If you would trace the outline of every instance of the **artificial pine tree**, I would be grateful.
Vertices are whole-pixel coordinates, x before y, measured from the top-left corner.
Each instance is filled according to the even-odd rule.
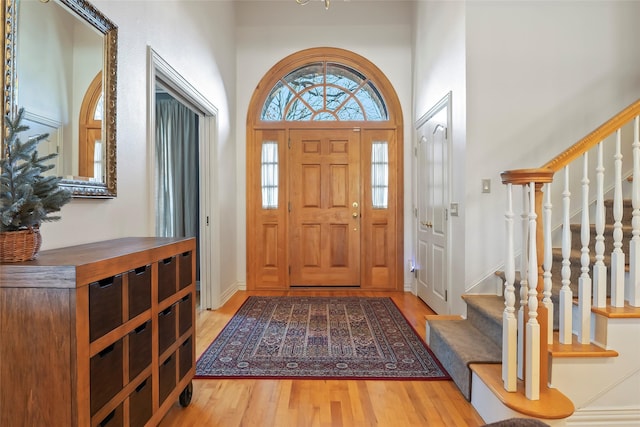
[[[45,163],[57,156],[57,152],[42,157],[38,156],[37,147],[40,142],[47,138],[49,134],[42,134],[29,139],[23,143],[18,136],[20,132],[28,130],[28,126],[21,124],[25,110],[21,108],[13,121],[9,116],[5,117],[8,133],[4,146],[3,156],[0,160],[0,232],[8,232],[29,229],[37,227],[44,221],[54,221],[61,218],[49,214],[60,211],[61,207],[71,199],[71,192],[59,186],[60,177],[41,175],[55,166]]]

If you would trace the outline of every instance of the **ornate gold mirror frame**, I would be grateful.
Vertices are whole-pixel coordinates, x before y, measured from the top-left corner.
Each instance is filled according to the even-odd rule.
[[[85,21],[104,36],[103,86],[104,90],[103,131],[103,139],[106,148],[105,169],[105,182],[95,182],[87,180],[74,180],[64,179],[61,184],[70,189],[74,197],[85,198],[112,198],[117,196],[116,143],[116,130],[117,36],[117,26],[86,0],[53,0],[64,6],[77,18]],[[14,117],[18,109],[17,100],[18,96],[17,79],[17,62],[16,53],[17,49],[19,0],[4,0],[3,4],[1,20],[4,24],[4,40],[2,52],[3,74],[3,117],[7,116]],[[7,130],[3,122],[3,137],[1,147],[4,154],[4,140]],[[25,81],[20,84],[25,85]]]

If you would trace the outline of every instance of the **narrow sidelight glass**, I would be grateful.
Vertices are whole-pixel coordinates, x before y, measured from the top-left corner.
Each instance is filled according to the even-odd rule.
[[[278,161],[278,145],[276,141],[265,141],[262,143],[261,160],[261,175],[262,197],[262,205],[263,209],[278,209],[278,178],[279,174]]]
[[[372,143],[371,172],[372,198],[373,209],[384,209],[388,208],[388,189],[389,165],[388,142],[384,141],[377,141]]]

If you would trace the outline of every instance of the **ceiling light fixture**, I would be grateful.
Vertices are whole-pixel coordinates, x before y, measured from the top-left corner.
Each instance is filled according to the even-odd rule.
[[[311,0],[294,0],[300,5],[304,5],[308,4]],[[325,8],[326,9],[328,10],[330,5],[330,0],[324,0]]]

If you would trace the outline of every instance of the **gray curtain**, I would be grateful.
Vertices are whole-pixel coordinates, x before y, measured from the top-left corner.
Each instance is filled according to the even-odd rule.
[[[156,100],[156,157],[157,161],[156,192],[157,196],[156,217],[156,235],[163,237],[198,237],[198,176],[198,116],[188,108],[171,97],[158,94]]]

